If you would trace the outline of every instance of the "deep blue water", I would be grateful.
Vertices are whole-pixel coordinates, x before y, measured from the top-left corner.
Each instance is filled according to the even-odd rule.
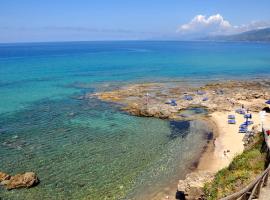
[[[267,43],[226,43],[204,42],[170,42],[87,42],[65,43],[45,43],[23,44],[0,44],[0,89],[2,101],[0,103],[0,113],[10,111],[22,107],[27,103],[49,97],[59,97],[74,93],[74,88],[68,88],[63,86],[77,82],[92,84],[111,82],[136,81],[157,81],[169,79],[196,78],[204,79],[235,78],[240,78],[268,76],[270,72],[270,45]],[[20,96],[16,95],[20,92]]]
[[[78,99],[82,94],[120,86],[127,83],[140,82],[177,80],[200,81],[227,79],[252,79],[270,76],[270,43],[226,43],[204,42],[151,42],[80,42],[57,43],[9,44],[0,44],[0,161],[1,165],[0,170],[14,174],[24,171],[36,171],[40,177],[42,184],[30,190],[6,191],[0,188],[0,195],[8,199],[15,199],[19,197],[31,199],[39,198],[48,199],[80,199],[84,198],[95,199],[117,199],[136,196],[141,187],[146,188],[150,185],[155,188],[164,186],[156,180],[163,180],[166,185],[166,177],[175,180],[179,177],[174,174],[183,174],[194,160],[205,144],[203,139],[209,130],[204,123],[199,121],[185,122],[172,122],[156,119],[134,117],[120,111],[117,105],[101,102],[95,99],[85,100]]]

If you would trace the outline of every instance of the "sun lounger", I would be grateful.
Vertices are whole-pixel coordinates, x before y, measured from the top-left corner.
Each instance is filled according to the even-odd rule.
[[[239,127],[240,129],[243,128],[247,129],[249,127],[247,125],[243,124],[242,123]]]
[[[239,133],[246,133],[246,130],[239,130]]]
[[[229,119],[228,122],[228,124],[236,124],[236,123],[235,119]]]
[[[171,104],[169,105],[173,106],[177,106],[177,103],[175,102],[171,102]]]
[[[184,98],[184,100],[188,100],[189,101],[193,100],[193,97],[189,95],[185,95]]]
[[[207,93],[204,91],[197,91],[198,96],[199,95],[203,95]]]
[[[248,129],[247,131],[247,128],[240,128],[239,131],[239,133],[247,133]]]
[[[170,105],[173,106],[177,106],[176,100],[171,100],[171,101]]]
[[[248,113],[243,116],[246,118],[250,118],[251,120],[252,116],[250,113]]]
[[[208,99],[208,97],[205,97],[201,100],[203,101],[207,101]]]
[[[228,119],[235,119],[235,115],[228,115]]]
[[[176,106],[177,105],[176,100],[169,100],[164,103],[166,104],[170,104],[168,105]]]
[[[235,112],[239,114],[245,114],[245,110],[241,109],[237,109]]]
[[[254,121],[247,121],[242,124],[243,125],[248,126],[254,123],[252,122]]]

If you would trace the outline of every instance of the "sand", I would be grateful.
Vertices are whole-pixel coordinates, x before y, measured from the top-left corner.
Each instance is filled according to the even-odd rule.
[[[206,150],[202,155],[199,161],[198,168],[194,171],[206,171],[216,173],[220,170],[228,166],[231,162],[235,156],[241,154],[244,150],[244,146],[243,139],[245,135],[244,133],[238,133],[239,127],[245,120],[243,115],[238,114],[233,110],[230,112],[215,112],[211,114],[208,122],[212,124],[215,138],[208,146]],[[160,194],[151,199],[155,200],[174,200],[175,190],[171,190],[166,194]],[[252,114],[252,120],[254,123],[253,125],[249,126],[249,130],[254,126],[258,125],[259,128],[261,128],[261,122],[260,117],[258,112],[248,112]],[[235,115],[236,119],[236,124],[227,124],[229,114]],[[270,114],[268,113],[265,117],[264,127],[270,127]],[[246,106],[245,102],[243,102]],[[224,155],[224,151],[226,152]]]
[[[213,146],[208,149],[206,153],[202,155],[197,170],[205,170],[210,171],[215,173],[221,169],[227,167],[231,162],[235,156],[240,154],[244,151],[244,146],[243,139],[245,135],[244,133],[238,133],[239,126],[245,121],[243,115],[237,114],[233,111],[231,112],[215,112],[211,114],[210,119],[214,122],[217,136],[213,142]],[[258,125],[261,129],[261,125],[259,113],[251,112],[252,116],[253,125]],[[236,124],[227,124],[227,118],[229,114],[234,114],[236,118]],[[265,121],[264,123],[270,125],[270,114],[266,114]],[[253,126],[251,125],[249,129]],[[224,155],[224,151],[226,152]]]
[[[207,101],[202,101],[202,96],[194,94],[195,89],[185,91],[180,85],[174,88],[163,88],[162,85],[155,85],[155,87],[144,85],[137,85],[120,90],[104,93],[96,94],[100,99],[108,101],[121,102],[128,105],[124,110],[133,115],[182,120],[179,116],[178,110],[182,110],[193,106],[204,107],[211,113],[208,119],[209,125],[213,124],[214,140],[209,143],[206,149],[202,154],[195,171],[206,171],[215,173],[229,165],[235,156],[241,154],[244,150],[244,145],[243,140],[245,133],[238,133],[239,127],[245,120],[243,115],[235,113],[235,109],[244,105],[245,108],[249,108],[253,116],[252,121],[255,123],[248,128],[250,129],[254,126],[261,127],[259,111],[266,107],[265,101],[270,98],[270,92],[269,88],[270,82],[264,83],[263,81],[255,82],[233,82],[229,81],[224,83],[210,84],[205,85],[202,90],[206,91],[206,96],[210,99]],[[169,185],[166,189],[147,199],[175,199],[175,189]],[[148,93],[152,94],[154,101],[150,103],[150,107],[147,103],[146,106],[141,103],[142,95]],[[177,106],[173,107],[163,103],[172,97],[177,100]],[[227,124],[229,114],[236,115],[236,124]],[[189,94],[193,96],[193,101],[187,101],[178,97],[185,94]],[[265,118],[265,126],[270,128],[270,113]],[[224,93],[220,94],[219,92],[221,88]]]

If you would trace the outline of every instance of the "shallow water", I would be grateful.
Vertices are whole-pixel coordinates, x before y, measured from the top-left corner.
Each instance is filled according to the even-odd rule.
[[[270,60],[270,45],[261,43],[216,43],[194,42],[86,42],[80,43],[7,44],[0,44],[0,93],[1,97],[0,106],[0,170],[12,174],[28,171],[35,171],[42,182],[36,187],[26,190],[19,190],[7,191],[0,187],[0,197],[5,199],[139,199],[160,190],[171,182],[176,182],[185,175],[200,155],[207,141],[206,134],[212,130],[202,121],[182,121],[178,122],[149,118],[142,118],[128,115],[119,110],[119,105],[106,103],[95,99],[85,99],[81,98],[86,93],[115,88],[127,83],[151,81],[177,81],[202,82],[232,78],[252,78],[269,76]],[[183,112],[189,115],[205,114],[203,110],[197,109]]]
[[[158,188],[165,183],[166,178],[172,177],[181,170],[183,174],[196,158],[196,153],[200,152],[206,143],[205,136],[207,128],[202,128],[201,122],[173,122],[150,118],[143,118],[131,116],[119,111],[117,106],[101,102],[94,99],[84,100],[68,99],[64,100],[45,100],[34,104],[30,107],[22,111],[1,116],[0,121],[2,132],[0,136],[1,170],[8,172],[17,173],[25,171],[35,171],[41,179],[40,185],[29,190],[18,190],[10,191],[0,190],[1,196],[5,199],[78,199],[87,197],[89,199],[118,199],[127,195],[133,196],[134,191],[140,191],[140,193],[145,189],[151,189]]]

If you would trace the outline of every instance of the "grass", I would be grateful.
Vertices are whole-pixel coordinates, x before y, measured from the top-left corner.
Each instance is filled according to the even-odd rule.
[[[256,176],[260,174],[265,168],[266,153],[261,152],[261,148],[263,143],[263,138],[262,133],[255,138],[253,145],[252,145],[240,155],[236,156],[228,167],[221,170],[216,174],[214,179],[211,183],[207,183],[204,187],[205,198],[208,200],[215,200],[229,195],[241,189],[248,184],[254,180]]]

